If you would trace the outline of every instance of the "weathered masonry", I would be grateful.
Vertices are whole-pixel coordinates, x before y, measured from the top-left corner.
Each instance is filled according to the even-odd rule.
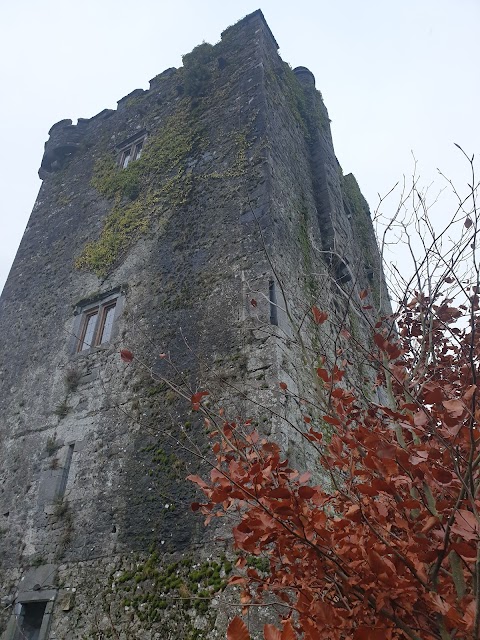
[[[117,110],[106,110],[89,119],[64,120],[52,126],[39,172],[43,183],[0,302],[0,633],[2,639],[154,638],[192,640],[223,637],[226,617],[235,614],[234,598],[224,586],[232,567],[228,537],[208,530],[189,508],[194,489],[183,479],[200,466],[191,450],[207,451],[208,441],[201,418],[165,384],[151,379],[152,368],[186,390],[208,388],[226,403],[248,412],[250,400],[279,411],[257,416],[263,430],[281,441],[287,453],[307,467],[314,463],[300,441],[282,425],[281,412],[296,420],[295,410],[277,390],[279,379],[308,395],[314,385],[295,336],[305,311],[314,304],[348,320],[345,300],[352,291],[368,288],[378,306],[385,291],[368,208],[352,175],[344,176],[333,149],[327,112],[310,71],[303,67],[293,70],[279,57],[277,44],[260,10],[225,30],[218,45],[201,44],[185,57],[182,69],[168,69],[151,80],[149,90],[137,90],[119,101]],[[130,365],[118,357],[123,347],[136,354]],[[352,317],[350,331],[362,332]],[[172,369],[161,353],[170,353]]]

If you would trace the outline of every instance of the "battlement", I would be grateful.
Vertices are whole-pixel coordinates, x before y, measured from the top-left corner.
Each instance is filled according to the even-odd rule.
[[[62,169],[66,161],[74,155],[78,149],[89,125],[110,117],[116,112],[128,108],[137,98],[144,97],[153,92],[160,95],[165,87],[165,80],[171,80],[179,70],[175,68],[168,68],[150,81],[149,89],[136,89],[117,101],[117,109],[105,109],[91,118],[79,118],[77,124],[73,125],[71,119],[64,119],[54,124],[49,131],[50,138],[45,144],[45,150],[39,171],[39,177],[43,180],[48,174],[56,172]],[[236,23],[222,32],[220,42],[227,43],[238,37],[242,37],[243,30],[248,29],[253,30],[262,29],[267,36],[272,46],[278,51],[278,45],[266,21],[262,11],[258,9],[240,20]]]

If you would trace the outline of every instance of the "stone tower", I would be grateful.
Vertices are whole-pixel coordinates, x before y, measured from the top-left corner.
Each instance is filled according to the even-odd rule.
[[[353,290],[370,289],[373,305],[379,307],[386,295],[368,208],[352,175],[344,176],[333,149],[327,112],[311,72],[303,66],[293,70],[279,57],[277,44],[260,10],[225,30],[218,45],[201,44],[185,57],[182,69],[168,69],[151,80],[149,90],[137,89],[119,101],[117,110],[105,110],[90,119],[62,120],[51,128],[39,172],[43,183],[0,302],[0,633],[2,639],[160,638],[197,640],[224,636],[225,621],[235,610],[221,606],[230,596],[222,589],[232,566],[228,537],[206,529],[188,507],[194,492],[184,478],[199,467],[209,444],[200,417],[170,385],[188,395],[208,386],[220,401],[245,411],[255,410],[262,429],[282,442],[287,453],[305,467],[315,464],[299,438],[285,427],[281,416],[296,420],[296,408],[277,392],[280,379],[303,394],[314,393],[314,383],[297,338],[309,339],[303,312],[314,304],[349,322],[351,331],[363,332],[354,317],[349,320],[346,300]],[[129,348],[136,356],[130,365],[118,356],[120,348]]]

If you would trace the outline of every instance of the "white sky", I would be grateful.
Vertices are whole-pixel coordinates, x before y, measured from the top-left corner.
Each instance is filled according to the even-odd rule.
[[[49,127],[62,118],[91,117],[105,108],[116,108],[116,101],[137,88],[148,88],[148,80],[168,67],[181,66],[181,56],[203,41],[214,43],[219,40],[221,31],[248,13],[261,8],[279,44],[281,56],[293,66],[306,65],[314,74],[330,114],[336,153],[345,173],[353,172],[373,209],[379,193],[386,193],[402,175],[411,173],[413,150],[422,174],[430,182],[439,167],[458,184],[468,180],[465,163],[452,143],[460,143],[469,154],[480,151],[479,101],[480,95],[479,52],[480,0],[262,0],[215,0],[166,2],[159,0],[0,0],[0,124],[1,129],[0,182],[2,196],[0,214],[0,290],[4,283],[40,186],[37,175]]]

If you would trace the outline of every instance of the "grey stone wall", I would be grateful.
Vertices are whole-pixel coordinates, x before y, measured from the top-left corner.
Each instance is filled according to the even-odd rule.
[[[295,463],[317,470],[315,458],[283,418],[301,424],[299,407],[278,391],[279,379],[305,398],[319,395],[309,354],[312,344],[328,353],[329,335],[315,336],[303,320],[313,303],[342,319],[348,311],[346,297],[365,288],[384,293],[380,264],[367,207],[353,177],[344,177],[334,154],[326,110],[308,69],[293,72],[278,56],[277,45],[260,11],[255,12],[224,32],[215,48],[204,43],[185,57],[182,69],[169,69],[152,80],[148,91],[136,90],[94,118],[62,121],[51,128],[40,170],[43,183],[0,302],[0,576],[1,594],[0,633],[12,638],[12,611],[22,603],[46,600],[54,602],[47,629],[50,638],[221,638],[227,618],[236,613],[234,594],[223,590],[232,566],[227,530],[207,528],[188,508],[195,491],[184,479],[190,472],[207,472],[208,439],[201,417],[160,378],[167,378],[187,396],[197,389],[210,388],[212,401],[256,417],[262,429],[280,440]],[[120,296],[111,341],[76,354],[81,307],[113,292]],[[120,151],[146,134],[141,158],[123,170],[118,165]],[[118,350],[127,347],[136,355],[131,365],[121,361]],[[277,323],[270,324],[272,286],[275,290]]]

